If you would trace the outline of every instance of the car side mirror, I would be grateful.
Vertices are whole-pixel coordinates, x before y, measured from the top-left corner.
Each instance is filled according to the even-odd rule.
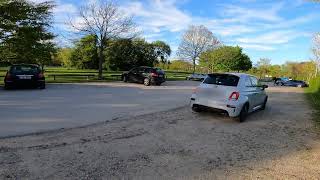
[[[264,89],[268,88],[268,85],[263,85],[261,86],[263,90]]]

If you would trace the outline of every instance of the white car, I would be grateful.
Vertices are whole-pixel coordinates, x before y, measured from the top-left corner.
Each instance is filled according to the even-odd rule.
[[[192,74],[186,77],[186,80],[194,80],[203,81],[206,77],[208,75],[204,74],[198,74],[194,73],[196,74]]]
[[[258,80],[256,77],[247,74],[239,73],[216,73],[214,74],[209,74],[206,78],[193,92],[190,103],[191,106],[194,111],[199,112],[207,108],[219,110],[226,113],[231,117],[236,117],[241,123],[246,119],[247,114],[259,109],[265,109],[268,98],[265,89],[269,87],[266,85],[259,85]]]

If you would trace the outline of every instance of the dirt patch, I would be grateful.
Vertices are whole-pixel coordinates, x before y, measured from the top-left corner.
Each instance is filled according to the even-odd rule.
[[[0,179],[156,179],[246,179],[267,178],[286,179],[290,178],[305,179],[320,178],[320,147],[310,119],[312,111],[306,103],[301,89],[291,88],[269,88],[269,102],[266,110],[253,113],[245,123],[239,123],[225,116],[209,112],[199,114],[191,112],[189,106],[168,111],[133,117],[114,120],[88,127],[14,138],[0,139]]]

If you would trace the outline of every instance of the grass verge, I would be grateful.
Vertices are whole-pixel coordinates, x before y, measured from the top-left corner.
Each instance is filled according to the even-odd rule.
[[[314,117],[315,118],[313,118],[318,129],[320,129],[320,76],[318,76],[310,81],[310,87],[305,90],[307,98],[315,110]]]

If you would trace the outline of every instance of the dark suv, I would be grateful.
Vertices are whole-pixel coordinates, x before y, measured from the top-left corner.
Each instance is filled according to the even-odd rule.
[[[150,84],[157,85],[161,85],[161,83],[165,82],[165,72],[158,68],[148,67],[141,66],[143,67],[138,67],[134,68],[127,72],[124,72],[121,77],[124,82],[131,82],[142,83],[147,86],[152,85]]]
[[[20,64],[18,65],[12,65],[8,71],[5,77],[4,81],[5,85],[5,89],[8,89],[16,87],[27,87],[25,86],[31,87],[35,87],[43,89],[45,88],[45,78],[43,73],[38,65],[26,64]]]

